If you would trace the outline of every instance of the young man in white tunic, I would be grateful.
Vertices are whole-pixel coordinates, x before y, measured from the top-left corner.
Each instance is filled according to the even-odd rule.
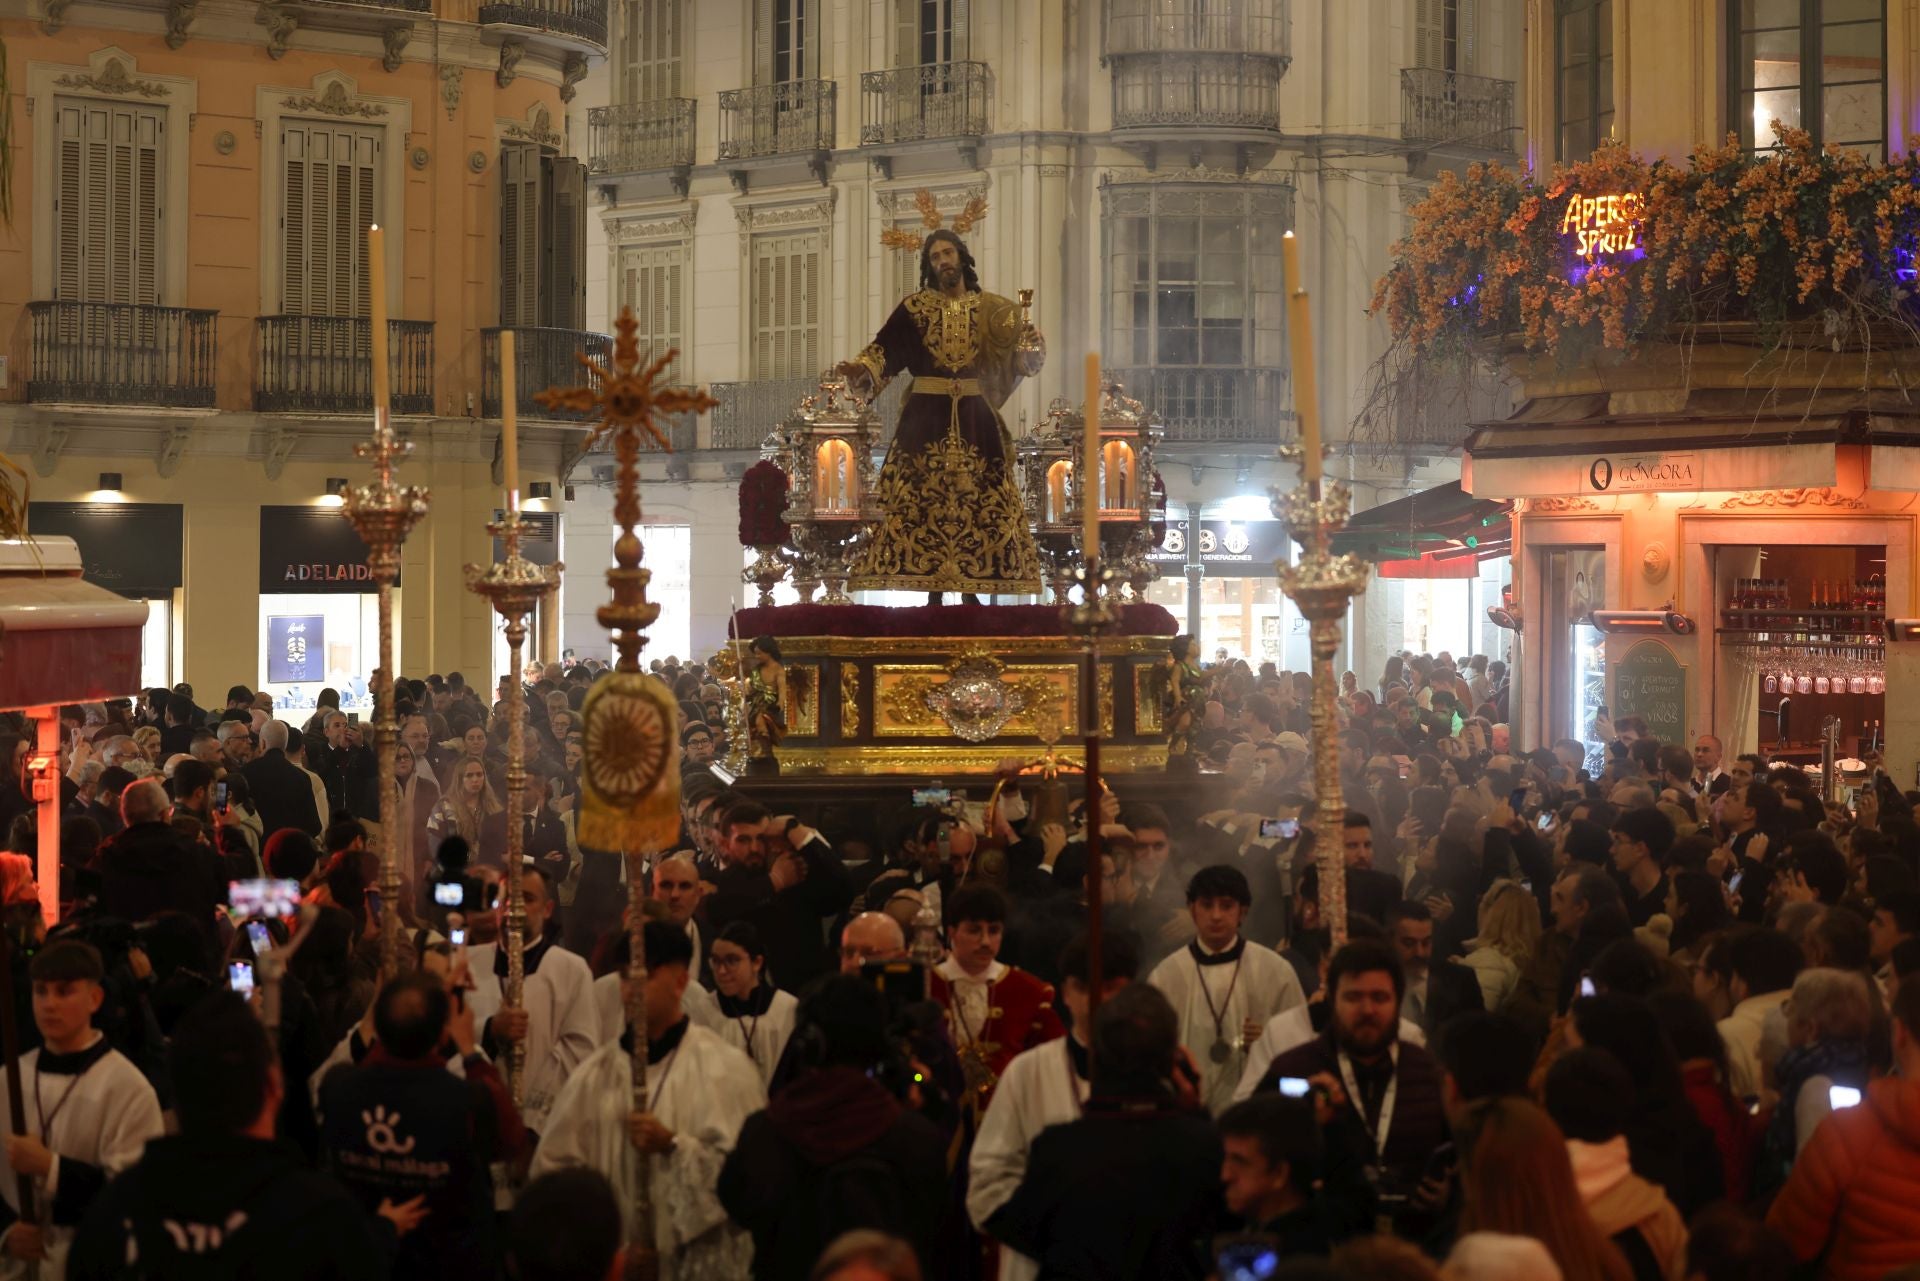
[[[752,1239],[730,1222],[715,1193],[719,1172],[747,1117],[766,1106],[767,1094],[750,1059],[684,1014],[680,998],[688,983],[692,944],[683,931],[667,922],[650,921],[644,926],[648,973],[642,995],[647,1027],[647,1112],[633,1111],[630,1033],[601,1047],[572,1075],[554,1105],[529,1173],[536,1178],[550,1170],[577,1166],[595,1169],[610,1180],[627,1221],[627,1241],[639,1240],[635,1201],[641,1160],[649,1161],[655,1239],[664,1281],[735,1281],[750,1274]]]
[[[1202,868],[1189,880],[1186,897],[1197,935],[1192,943],[1161,961],[1149,978],[1182,1018],[1182,1041],[1202,1073],[1200,1098],[1215,1116],[1230,1105],[1245,1064],[1247,1051],[1274,1015],[1305,1003],[1305,995],[1292,965],[1272,950],[1244,939],[1240,931],[1252,902],[1249,884],[1240,869],[1224,864]]]
[[[711,1030],[722,1031],[725,1022],[712,991],[701,982],[704,939],[695,914],[701,895],[697,866],[686,852],[675,852],[656,861],[652,873],[655,899],[666,908],[666,920],[686,932],[693,951],[689,981],[682,1000],[682,1008],[696,1023]],[[595,979],[592,992],[597,1022],[596,1045],[602,1045],[624,1033],[626,1021],[621,971],[617,970]]]
[[[1072,1020],[1068,1034],[1020,1053],[1009,1063],[985,1113],[970,1155],[966,1208],[976,1229],[985,1233],[988,1218],[1012,1196],[1025,1174],[1030,1146],[1044,1129],[1080,1119],[1090,1088],[1088,1052],[1090,987],[1088,939],[1083,933],[1070,943],[1059,960],[1060,997]],[[1110,929],[1102,937],[1102,998],[1136,980],[1139,951],[1127,933]],[[1002,1245],[999,1256],[999,1281],[1035,1281],[1039,1271],[1034,1261]]]
[[[6,1090],[0,1089],[0,1133],[8,1134],[0,1176],[6,1226],[0,1241],[0,1277],[25,1277],[37,1266],[38,1281],[60,1281],[77,1224],[108,1181],[140,1158],[148,1141],[164,1134],[157,1094],[132,1062],[113,1049],[90,1021],[103,1002],[104,965],[96,949],[76,939],[62,939],[49,944],[32,962],[33,1015],[45,1045],[22,1056],[19,1062],[26,1134],[14,1137]],[[18,1174],[32,1175],[35,1221],[21,1219],[18,1197]]]
[[[497,939],[470,947],[469,965],[473,986],[466,999],[483,1029],[482,1044],[495,1063],[507,1059],[513,1042],[526,1042],[522,1115],[526,1127],[542,1132],[547,1113],[571,1073],[594,1051],[598,1021],[592,994],[593,976],[585,960],[560,946],[558,925],[554,925],[551,886],[540,870],[530,862],[523,867],[522,883],[525,906],[523,1003],[520,1010],[504,1008],[507,959],[504,944]],[[505,928],[503,895],[499,928]]]

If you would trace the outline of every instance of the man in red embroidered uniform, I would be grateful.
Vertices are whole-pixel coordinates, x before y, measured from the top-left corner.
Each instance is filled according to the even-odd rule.
[[[946,1010],[950,1035],[966,1076],[972,1105],[984,1112],[1001,1073],[1018,1053],[1065,1034],[1054,1008],[1054,988],[1031,974],[998,961],[1007,907],[1003,894],[988,885],[962,886],[951,895],[946,908],[950,955],[933,971],[930,996]]]

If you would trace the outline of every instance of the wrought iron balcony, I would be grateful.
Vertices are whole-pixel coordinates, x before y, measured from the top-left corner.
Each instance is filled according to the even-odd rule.
[[[1124,386],[1127,394],[1146,404],[1165,429],[1166,442],[1249,443],[1272,447],[1293,434],[1290,427],[1283,431],[1281,411],[1285,401],[1286,372],[1277,368],[1145,367],[1113,370],[1111,375]]]
[[[433,0],[328,0],[333,4],[349,8],[372,9],[427,14],[433,12]]]
[[[1201,54],[1172,54],[1117,62],[1112,73],[1115,129],[1186,127],[1277,130],[1281,64],[1270,58],[1244,54]]]
[[[695,99],[670,98],[647,102],[588,109],[589,157],[588,172],[597,176],[689,167],[694,163],[696,107]]]
[[[183,408],[212,408],[215,404],[216,311],[140,305],[67,301],[30,302],[32,333],[27,400],[38,403],[115,404]]]
[[[860,142],[864,147],[935,139],[980,137],[988,133],[989,69],[986,63],[968,61],[930,64],[862,74],[863,119]]]
[[[589,331],[527,326],[511,326],[515,339],[517,415],[525,419],[573,421],[573,416],[542,406],[534,397],[551,387],[589,386],[598,389],[600,379],[581,363],[582,355],[605,366],[611,361],[613,340],[607,335]],[[482,329],[482,416],[490,419],[502,416],[503,391],[500,378],[499,345],[500,326]]]
[[[1406,141],[1443,144],[1453,143],[1494,152],[1513,151],[1514,82],[1433,68],[1408,68],[1401,70],[1402,136]]]
[[[511,2],[481,4],[478,10],[478,22],[482,25],[503,25],[527,28],[583,41],[604,50],[608,43],[608,0],[511,0]]]
[[[819,376],[711,383],[708,391],[721,403],[709,415],[709,448],[758,450],[767,436],[797,409],[803,397],[818,391]],[[889,438],[896,423],[900,405],[911,379],[904,376],[895,378],[873,402],[873,410],[882,425],[882,439]]]
[[[1287,19],[1284,0],[1229,0],[1224,5],[1215,0],[1111,0],[1108,10],[1106,52],[1111,58],[1134,54],[1212,52],[1252,54],[1285,59],[1287,55]]]
[[[835,83],[829,80],[799,80],[720,92],[719,101],[721,114],[718,159],[723,162],[786,154],[830,151],[835,145]]]
[[[263,413],[334,414],[367,414],[373,409],[371,321],[368,317],[281,315],[257,317],[257,359],[254,410]],[[433,323],[429,321],[388,320],[388,357],[391,412],[397,415],[433,414]]]

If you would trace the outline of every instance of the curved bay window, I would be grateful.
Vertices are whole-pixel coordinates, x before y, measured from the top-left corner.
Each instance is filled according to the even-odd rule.
[[[1569,162],[1587,158],[1611,133],[1615,115],[1614,86],[1613,0],[1556,0],[1556,59],[1555,92],[1558,160]]]
[[[1863,151],[1875,162],[1884,160],[1886,137],[1886,6],[1883,0],[1735,0],[1729,6],[1730,90],[1730,123],[1747,149],[1771,150],[1776,144],[1772,123],[1808,130],[1816,147],[1834,144]]]
[[[1105,327],[1113,374],[1128,395],[1145,403],[1165,427],[1167,441],[1277,441],[1283,375],[1284,297],[1279,258],[1281,234],[1292,222],[1292,187],[1250,182],[1113,181],[1110,177],[1102,187],[1105,252]]]

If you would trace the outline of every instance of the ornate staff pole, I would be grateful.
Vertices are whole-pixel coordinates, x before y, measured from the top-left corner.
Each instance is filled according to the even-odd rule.
[[[641,366],[632,309],[624,308],[616,324],[615,358],[607,368],[583,355],[580,360],[598,386],[546,390],[537,398],[548,407],[601,415],[586,440],[586,448],[611,435],[616,463],[614,567],[606,572],[613,599],[596,612],[597,620],[610,630],[618,657],[614,668],[595,683],[581,709],[585,746],[578,839],[583,847],[622,851],[629,881],[628,937],[631,953],[625,988],[625,1011],[631,1039],[632,1110],[648,1112],[647,1062],[648,1036],[642,994],[647,972],[644,933],[645,862],[677,836],[679,825],[678,739],[673,730],[676,706],[670,690],[640,669],[639,655],[660,607],[646,600],[650,572],[644,568],[638,476],[642,433],[663,451],[671,446],[654,422],[655,413],[701,412],[719,404],[703,390],[653,386],[678,353],[675,349]],[[641,1159],[635,1196],[639,1238],[627,1252],[627,1276],[635,1281],[654,1281],[660,1270],[651,1193],[651,1162]]]
[[[1086,886],[1088,917],[1089,1023],[1098,1008],[1104,984],[1102,953],[1104,876],[1100,802],[1103,790],[1100,756],[1101,722],[1099,700],[1099,636],[1114,626],[1117,617],[1110,599],[1102,590],[1104,570],[1101,565],[1099,489],[1103,398],[1098,353],[1090,353],[1086,360],[1086,395],[1082,457],[1074,472],[1081,510],[1083,555],[1081,603],[1065,607],[1069,628],[1085,638],[1086,652],[1081,688],[1085,762]]]
[[[1296,411],[1301,427],[1301,446],[1281,453],[1299,457],[1303,483],[1285,495],[1275,486],[1271,504],[1275,515],[1287,521],[1303,549],[1298,565],[1278,565],[1282,588],[1309,621],[1312,659],[1312,696],[1310,718],[1314,759],[1316,810],[1315,826],[1321,918],[1329,928],[1334,949],[1344,945],[1347,933],[1343,829],[1345,806],[1339,766],[1337,683],[1333,662],[1342,638],[1342,624],[1351,598],[1366,588],[1368,567],[1352,555],[1334,556],[1330,549],[1330,534],[1345,525],[1351,497],[1345,485],[1323,480],[1322,453],[1308,291],[1300,268],[1297,241],[1290,230],[1283,236],[1283,257],[1289,292],[1289,318]]]
[[[375,421],[371,440],[355,444],[356,455],[373,463],[373,482],[349,488],[343,510],[368,548],[368,563],[378,591],[378,662],[371,678],[375,700],[374,736],[379,784],[379,854],[381,862],[381,965],[383,978],[392,977],[398,970],[399,904],[403,890],[398,851],[398,786],[394,771],[398,729],[394,721],[392,591],[400,566],[400,549],[413,525],[427,514],[429,495],[425,489],[394,484],[394,463],[411,453],[412,443],[395,437],[390,419],[386,281],[382,231],[376,224],[367,234],[371,303],[371,355]]]
[[[563,565],[538,566],[521,557],[519,547],[525,524],[520,519],[518,494],[515,335],[510,329],[499,333],[499,357],[502,367],[503,426],[502,439],[506,501],[503,519],[489,524],[489,531],[503,541],[503,558],[487,567],[466,565],[468,589],[486,598],[501,617],[509,649],[507,801],[506,892],[505,948],[508,965],[504,996],[506,1008],[522,1009],[525,978],[525,913],[523,884],[525,765],[525,696],[522,678],[522,658],[529,613],[556,590]],[[508,1083],[516,1106],[524,1102],[526,1045],[524,1040],[513,1042],[508,1063]]]

